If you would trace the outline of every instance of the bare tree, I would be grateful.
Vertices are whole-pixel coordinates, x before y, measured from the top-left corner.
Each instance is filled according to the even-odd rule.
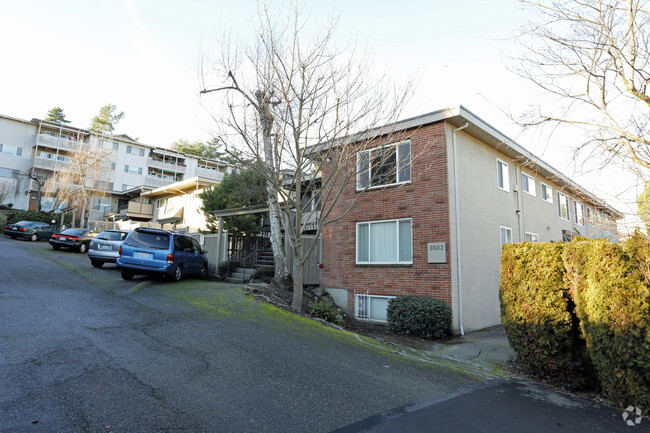
[[[410,81],[400,89],[373,66],[369,55],[352,46],[343,50],[333,48],[336,20],[323,27],[315,26],[294,6],[288,19],[276,19],[266,7],[259,10],[255,42],[250,46],[225,42],[214,64],[204,58],[199,62],[203,93],[216,92],[226,110],[223,115],[212,114],[221,128],[220,136],[227,148],[242,161],[251,160],[259,163],[248,165],[259,170],[266,181],[271,221],[272,241],[276,263],[276,277],[287,275],[282,237],[283,233],[292,259],[293,295],[292,308],[299,311],[302,306],[304,265],[317,243],[306,246],[303,236],[307,233],[318,238],[324,225],[334,222],[331,213],[346,185],[357,180],[357,153],[372,136],[356,132],[381,127],[396,120],[412,87]],[[323,165],[328,165],[327,177],[322,176]],[[214,80],[218,80],[216,85],[207,85]]]
[[[553,100],[548,106],[536,107],[521,118],[520,123],[527,126],[549,124],[570,126],[583,130],[588,138],[576,147],[576,153],[584,151],[588,157],[598,156],[604,165],[616,159],[645,179],[650,168],[650,139],[648,126],[650,121],[650,94],[647,89],[650,79],[650,11],[645,0],[519,0],[527,7],[538,13],[539,20],[526,26],[518,38],[524,50],[513,69],[520,75],[541,88]]]
[[[63,167],[48,178],[43,187],[44,192],[55,197],[57,202],[65,203],[69,206],[81,209],[80,227],[84,227],[86,223],[86,213],[89,208],[92,196],[105,196],[107,192],[106,184],[110,171],[110,158],[111,152],[101,140],[97,142],[80,142],[77,148],[70,155],[70,159]]]
[[[15,191],[14,185],[7,181],[0,181],[0,204],[2,204],[5,200],[14,195],[14,189]]]

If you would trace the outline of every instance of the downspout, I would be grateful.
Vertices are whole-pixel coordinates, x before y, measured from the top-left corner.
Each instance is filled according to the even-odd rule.
[[[454,191],[456,232],[455,234],[456,240],[457,284],[458,313],[460,334],[465,335],[464,330],[462,308],[462,282],[461,251],[460,236],[459,205],[458,170],[457,166],[456,133],[457,132],[469,126],[469,122],[466,122],[464,125],[452,131],[453,170],[454,180]]]

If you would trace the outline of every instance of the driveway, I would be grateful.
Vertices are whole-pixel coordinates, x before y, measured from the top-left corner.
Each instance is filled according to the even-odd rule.
[[[237,286],[198,280],[169,283],[139,278],[124,282],[113,265],[93,269],[85,255],[64,251],[53,251],[46,242],[23,242],[0,236],[0,387],[0,432],[326,432],[354,423],[387,410],[485,383],[490,377],[412,354],[398,354],[391,346],[332,329],[253,300]]]

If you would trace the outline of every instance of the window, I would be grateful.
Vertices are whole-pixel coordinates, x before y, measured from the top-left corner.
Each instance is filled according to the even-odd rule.
[[[526,242],[539,242],[539,235],[534,233],[528,232],[526,232],[525,237],[526,238]]]
[[[512,229],[508,227],[502,226],[500,228],[500,232],[501,246],[505,245],[507,243],[511,243],[512,241]]]
[[[144,148],[142,148],[130,145],[127,145],[127,153],[139,156],[144,156],[144,152],[145,152]]]
[[[40,157],[46,159],[53,159],[54,155],[51,153],[44,152],[40,152]]]
[[[103,197],[99,196],[92,196],[91,199],[91,208],[92,210],[103,211],[110,209],[111,205],[111,197],[107,196]]]
[[[580,225],[583,226],[585,225],[584,214],[584,206],[583,204],[576,201],[574,201],[574,222]]]
[[[357,175],[357,189],[362,190],[367,188],[391,185],[409,182],[411,181],[411,166],[410,141],[406,141],[399,143],[393,144],[363,151],[358,154],[357,161],[358,174]]]
[[[522,187],[523,191],[533,196],[536,196],[536,191],[535,180],[533,177],[528,175],[524,173],[522,173]]]
[[[69,161],[69,158],[66,156],[61,155],[57,155],[56,157],[57,161],[62,161],[64,162]]]
[[[19,175],[19,170],[7,168],[0,167],[0,177],[18,179]]]
[[[380,296],[364,294],[355,294],[355,317],[359,319],[363,319],[387,322],[387,313],[388,301],[395,296]]]
[[[117,163],[113,162],[111,164],[111,170],[115,170],[116,166],[116,164]]]
[[[569,219],[569,204],[568,197],[562,193],[558,192],[557,194],[558,198],[558,214],[560,218],[568,221]]]
[[[21,156],[22,154],[22,148],[19,147],[0,144],[0,153],[10,155]]]
[[[124,191],[135,188],[135,185],[123,184],[122,185],[122,191]]]
[[[125,172],[132,174],[136,174],[141,175],[142,173],[142,168],[133,166],[125,165]]]
[[[508,164],[505,162],[497,159],[497,176],[498,188],[506,191],[510,191],[509,186],[509,173]]]
[[[158,209],[163,208],[166,206],[167,202],[167,198],[163,198],[161,199],[157,199],[156,202],[156,208]]]
[[[412,219],[401,219],[399,220],[391,220],[372,222],[367,222],[357,223],[356,228],[356,253],[357,258],[356,262],[360,264],[388,264],[401,263],[408,264],[412,263]]]
[[[553,203],[552,192],[552,188],[549,186],[543,183],[541,183],[541,194],[542,200],[543,200],[549,203]]]
[[[118,142],[114,141],[112,142],[113,150],[117,151],[119,149],[119,145]]]

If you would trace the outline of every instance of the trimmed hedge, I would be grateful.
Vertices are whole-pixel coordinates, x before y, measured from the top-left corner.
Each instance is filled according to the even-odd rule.
[[[593,366],[586,352],[585,341],[581,338],[578,322],[573,310],[573,305],[564,276],[563,258],[564,243],[519,243],[504,245],[501,262],[501,286],[500,293],[502,322],[511,346],[515,352],[521,365],[527,373],[543,380],[572,389],[593,389],[597,387]]]
[[[565,264],[572,294],[590,355],[596,366],[604,395],[617,405],[624,406],[632,405],[644,408],[650,407],[650,245],[646,239],[638,234],[625,242],[615,245],[606,240],[577,240],[568,245],[565,254]]]
[[[432,339],[442,338],[451,334],[452,314],[451,307],[441,300],[421,295],[407,295],[390,299],[388,303],[387,314],[388,330],[399,334],[413,335],[425,338]]]

